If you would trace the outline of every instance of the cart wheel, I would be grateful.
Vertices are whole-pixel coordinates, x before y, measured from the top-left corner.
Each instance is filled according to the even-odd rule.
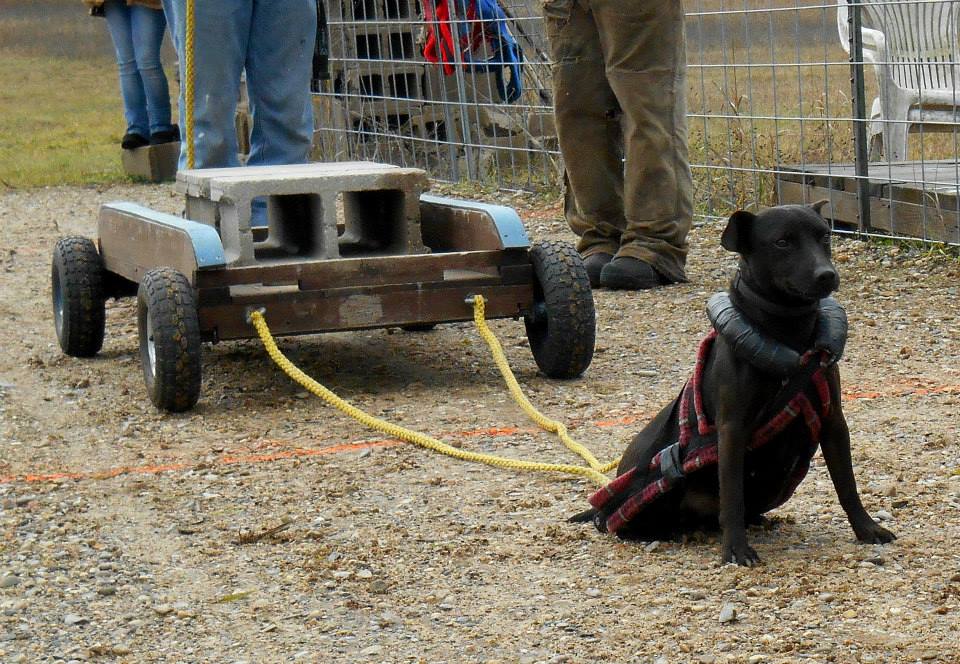
[[[532,313],[525,317],[526,330],[535,361],[543,373],[552,378],[573,378],[582,374],[591,363],[595,341],[595,310],[589,278],[581,256],[567,243],[554,241],[535,244],[529,252],[535,275],[534,291],[535,299]]]
[[[51,275],[52,283],[52,299],[55,327],[59,343],[64,353],[76,357],[93,357],[102,349],[105,330],[104,269],[102,260],[93,241],[83,237],[66,237],[57,241],[53,254]]]
[[[436,328],[437,324],[435,323],[421,323],[419,324],[413,324],[405,325],[401,326],[401,329],[406,332],[426,332],[431,331]]]
[[[191,409],[199,398],[201,383],[201,343],[195,294],[191,285],[184,275],[171,268],[156,268],[145,275],[138,289],[138,324],[141,362],[148,393],[152,402],[157,408],[173,412],[181,412]]]

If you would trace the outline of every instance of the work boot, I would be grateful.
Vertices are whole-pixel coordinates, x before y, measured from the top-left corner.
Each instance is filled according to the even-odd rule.
[[[601,252],[592,254],[583,260],[589,277],[589,281],[592,288],[596,288],[600,286],[601,276],[601,272],[604,268],[614,257],[610,254]]]
[[[602,268],[599,282],[601,287],[613,289],[634,290],[642,290],[654,288],[671,282],[656,271],[651,265],[638,259],[625,256],[617,256]]]

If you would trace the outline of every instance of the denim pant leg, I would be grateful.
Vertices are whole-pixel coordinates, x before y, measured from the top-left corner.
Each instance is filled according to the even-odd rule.
[[[251,112],[253,120],[248,165],[296,164],[308,161],[313,134],[313,119],[310,86],[317,17],[315,0],[255,0],[246,70]]]
[[[253,0],[204,0],[194,3],[194,94],[193,125],[195,152],[195,168],[239,167],[234,116],[239,94],[240,75],[244,65],[251,25]],[[176,23],[175,43],[178,48],[181,84],[180,101],[180,117],[184,118],[185,91],[187,86],[185,33],[186,23],[185,0],[172,0],[173,13]],[[181,170],[186,169],[187,142],[183,140],[179,164]]]
[[[177,24],[176,15],[176,0],[163,0],[161,2],[167,25],[170,27],[170,31],[169,31],[175,52],[180,53],[180,48],[178,44],[177,32],[176,28]]]
[[[312,102],[309,88],[316,31],[316,0],[255,0],[249,48],[246,62],[247,86],[252,119],[250,153],[247,164],[251,166],[304,163],[308,161],[313,131]],[[266,202],[262,199],[254,199],[251,225],[258,226],[267,224]]]
[[[160,61],[160,50],[166,23],[163,12],[140,5],[129,6],[132,39],[137,65],[144,91],[151,133],[171,130],[171,110],[167,80]]]
[[[115,51],[119,74],[119,78],[127,133],[139,134],[145,138],[149,137],[150,129],[146,97],[137,64],[133,40],[130,9],[124,0],[107,0],[104,4],[104,12]]]

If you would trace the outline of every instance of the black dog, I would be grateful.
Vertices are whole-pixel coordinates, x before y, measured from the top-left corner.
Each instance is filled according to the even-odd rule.
[[[825,201],[809,206],[790,205],[772,208],[755,215],[742,210],[732,214],[722,235],[721,246],[741,255],[740,268],[727,293],[717,293],[708,302],[708,314],[715,328],[701,344],[695,372],[679,396],[634,437],[619,465],[617,479],[589,499],[594,508],[572,517],[571,521],[593,521],[599,530],[634,539],[651,539],[703,527],[722,528],[722,561],[751,566],[760,559],[747,542],[746,524],[762,521],[762,514],[784,503],[802,480],[819,443],[840,502],[859,541],[885,544],[896,537],[873,520],[860,502],[852,467],[849,433],[840,404],[840,379],[836,363],[842,353],[847,329],[845,312],[830,294],[839,287],[839,277],[831,261],[830,229],[819,213]]]

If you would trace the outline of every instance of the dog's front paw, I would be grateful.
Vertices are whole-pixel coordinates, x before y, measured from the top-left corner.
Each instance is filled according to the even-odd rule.
[[[854,525],[853,528],[858,541],[862,543],[875,544],[885,544],[897,539],[895,534],[880,525],[871,519],[863,524]]]
[[[746,541],[736,543],[732,542],[724,542],[722,549],[722,564],[733,563],[742,566],[751,567],[760,563],[760,558],[754,549],[747,544]]]

